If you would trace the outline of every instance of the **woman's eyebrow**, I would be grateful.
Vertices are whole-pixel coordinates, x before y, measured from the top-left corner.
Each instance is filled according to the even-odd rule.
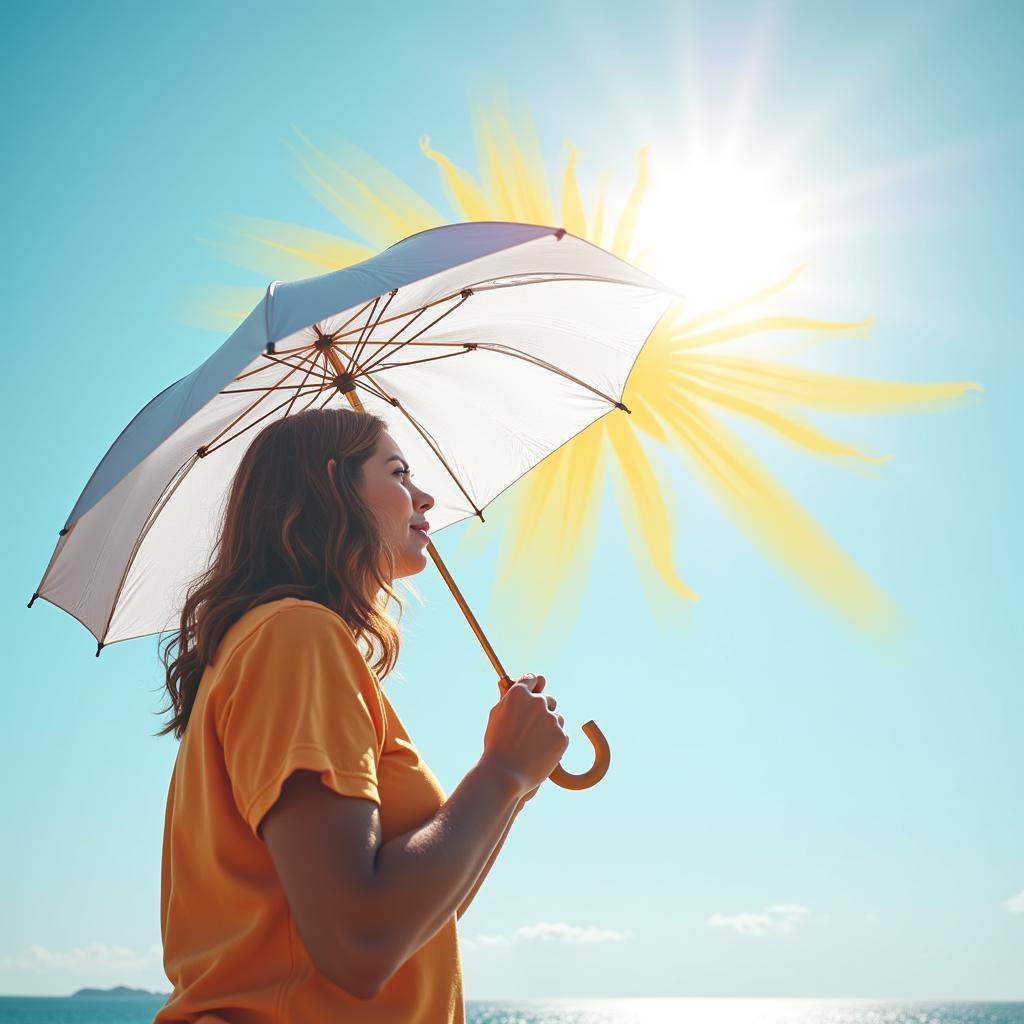
[[[409,468],[409,466],[402,457],[397,455],[394,455],[385,461],[389,463],[392,461],[400,461],[407,472]]]

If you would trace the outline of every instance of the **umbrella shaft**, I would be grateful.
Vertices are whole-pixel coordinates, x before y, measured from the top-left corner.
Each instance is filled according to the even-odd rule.
[[[431,539],[427,538],[427,550],[450,590],[495,670],[501,680],[509,679],[498,657],[445,565]],[[358,369],[354,366],[344,368],[331,347],[324,350],[328,358],[338,374],[353,373]],[[362,412],[366,411],[354,389],[345,393],[345,397],[354,410]]]

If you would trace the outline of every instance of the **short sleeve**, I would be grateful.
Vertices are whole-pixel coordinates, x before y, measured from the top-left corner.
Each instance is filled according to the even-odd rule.
[[[222,671],[220,700],[216,702],[216,725],[236,806],[255,837],[261,820],[278,799],[284,781],[297,769],[318,771],[325,786],[342,795],[369,799],[380,805],[377,766],[384,742],[386,723],[377,683],[345,622],[330,610],[310,604],[295,604],[274,612],[236,645]]]

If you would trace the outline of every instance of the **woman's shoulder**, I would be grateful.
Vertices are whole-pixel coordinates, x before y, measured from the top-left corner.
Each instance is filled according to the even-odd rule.
[[[327,631],[335,636],[342,635],[348,642],[355,643],[351,628],[337,612],[318,602],[294,597],[285,597],[256,605],[247,611],[230,626],[220,642],[215,660],[222,664],[237,650],[259,636],[265,636],[282,632],[291,637],[304,633]]]

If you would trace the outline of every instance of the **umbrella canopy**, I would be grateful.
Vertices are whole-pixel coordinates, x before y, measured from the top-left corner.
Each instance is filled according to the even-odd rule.
[[[380,415],[436,500],[431,512],[432,533],[475,515],[538,462],[603,415],[627,408],[620,401],[630,369],[647,337],[678,293],[621,259],[559,228],[504,222],[469,222],[433,228],[408,237],[361,264],[293,283],[273,282],[257,307],[205,363],[158,395],[136,415],[101,460],[70,514],[35,594],[75,616],[102,645],[177,628],[187,587],[209,564],[230,482],[248,443],[264,424],[311,406],[349,408],[351,391],[365,410]]]

